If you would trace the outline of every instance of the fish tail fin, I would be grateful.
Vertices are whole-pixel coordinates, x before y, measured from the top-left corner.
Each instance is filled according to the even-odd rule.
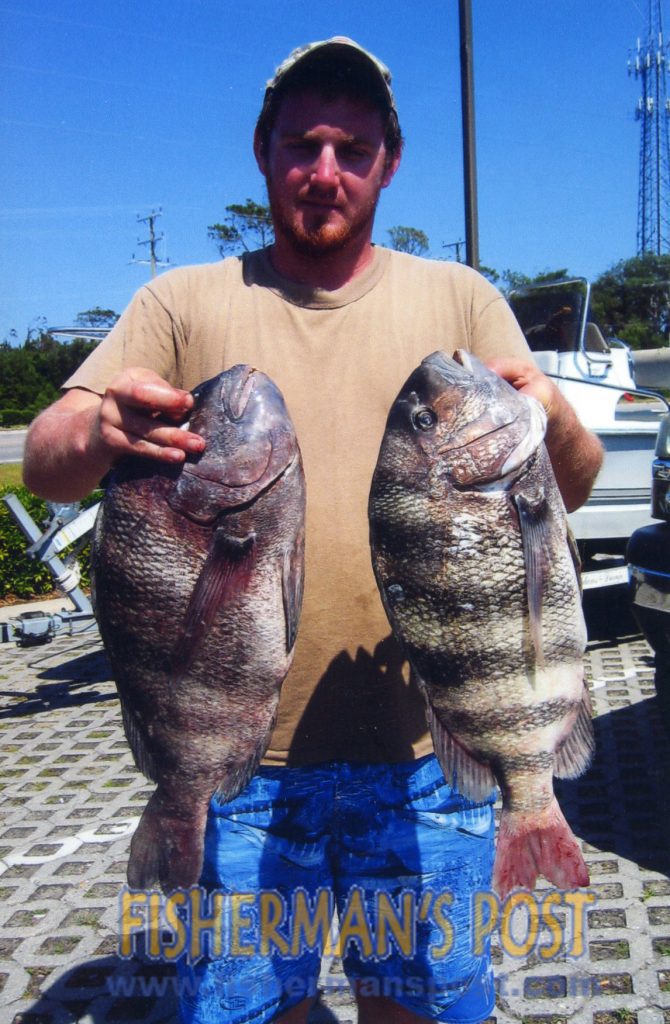
[[[128,885],[135,890],[145,890],[154,888],[159,884],[166,894],[178,888],[187,888],[198,883],[202,870],[205,827],[207,808],[190,808],[189,818],[179,818],[169,812],[159,790],[150,797],[131,841],[127,873]]]
[[[493,877],[493,887],[502,900],[513,888],[533,889],[539,874],[543,876],[559,889],[568,890],[588,885],[589,875],[579,845],[554,796],[550,805],[540,814],[503,810],[498,837]]]

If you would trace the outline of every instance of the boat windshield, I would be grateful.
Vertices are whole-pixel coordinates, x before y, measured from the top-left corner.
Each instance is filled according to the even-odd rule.
[[[563,352],[576,351],[579,347],[588,291],[586,281],[576,280],[535,286],[513,292],[510,298],[510,304],[532,351],[552,351]]]

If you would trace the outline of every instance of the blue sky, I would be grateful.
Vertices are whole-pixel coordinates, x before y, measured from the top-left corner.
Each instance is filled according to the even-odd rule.
[[[120,311],[149,275],[148,267],[130,261],[147,253],[136,241],[147,236],[136,218],[162,206],[166,254],[174,265],[218,259],[206,231],[230,203],[263,198],[263,185],[251,153],[251,137],[266,78],[296,44],[337,34],[351,35],[390,65],[407,147],[401,169],[380,203],[374,240],[386,244],[388,227],[410,224],[427,232],[433,255],[448,255],[443,245],[464,238],[457,0],[344,0],[327,5],[295,0],[79,0],[0,0],[0,121],[3,137],[0,165],[0,341],[14,328],[20,341],[41,316],[51,325],[71,323],[78,312],[97,305]],[[646,0],[473,0],[480,242],[482,263],[529,273],[560,267],[591,278],[636,251],[639,126],[634,117],[639,84],[627,76],[627,59],[645,25]],[[664,3],[664,20],[670,36],[670,4]]]

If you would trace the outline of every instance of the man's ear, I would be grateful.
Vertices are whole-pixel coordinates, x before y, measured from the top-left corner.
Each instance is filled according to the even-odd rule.
[[[260,171],[265,176],[267,172],[266,148],[263,144],[258,130],[256,129],[254,133],[254,141],[253,146],[255,158]]]
[[[387,160],[382,179],[382,187],[385,188],[390,184],[395,174],[399,167],[401,161],[402,151],[399,149],[394,156]]]

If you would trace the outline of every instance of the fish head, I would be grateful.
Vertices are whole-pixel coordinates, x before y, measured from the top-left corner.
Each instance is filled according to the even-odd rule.
[[[246,364],[239,364],[200,385],[192,392],[195,402],[188,424],[189,431],[200,434],[206,441],[205,451],[187,458],[169,501],[172,508],[196,521],[209,523],[223,509],[235,507],[252,501],[276,480],[293,461],[300,457],[293,427],[280,391],[264,373]]]
[[[546,414],[539,402],[520,393],[470,353],[457,349],[453,358],[439,350],[426,358],[408,379],[391,412],[389,426],[410,433],[417,447],[432,465],[433,471],[456,487],[484,486],[513,478],[543,441],[546,425]]]

